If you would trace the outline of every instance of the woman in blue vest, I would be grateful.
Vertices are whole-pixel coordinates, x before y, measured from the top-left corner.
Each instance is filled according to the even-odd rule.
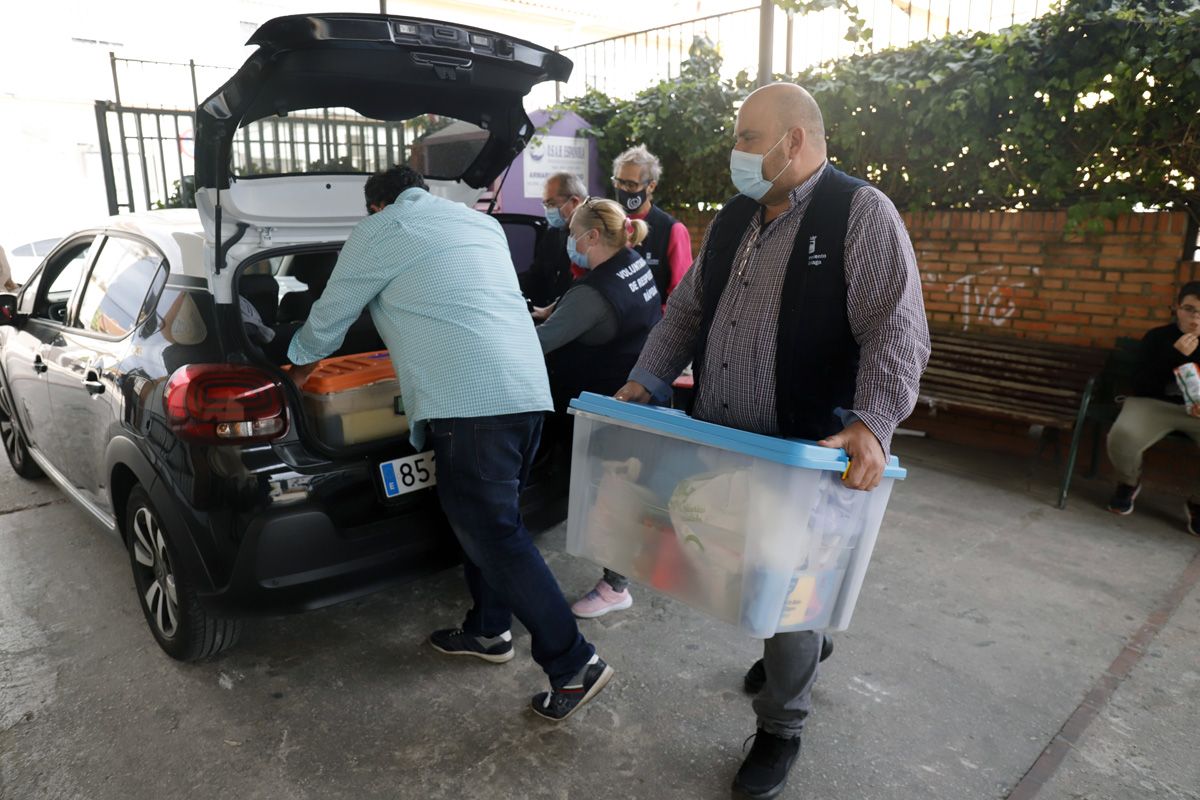
[[[649,226],[642,220],[630,220],[617,202],[589,197],[571,215],[566,249],[573,263],[587,271],[560,299],[552,315],[537,329],[543,352],[546,356],[558,425],[567,428],[571,419],[564,414],[571,399],[586,391],[610,396],[624,385],[652,328],[661,318],[662,300],[653,275],[644,258],[632,249],[644,240]],[[626,577],[607,569],[596,587],[571,607],[577,617],[592,618],[633,605]]]

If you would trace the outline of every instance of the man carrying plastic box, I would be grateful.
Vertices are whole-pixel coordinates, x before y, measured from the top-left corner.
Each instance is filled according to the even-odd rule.
[[[392,168],[369,178],[364,188],[369,216],[356,225],[341,252],[328,284],[289,346],[289,359],[302,367],[292,371],[292,379],[301,386],[317,361],[338,349],[348,329],[366,307],[392,358],[412,427],[411,442],[419,452],[430,438],[437,465],[437,491],[443,510],[466,555],[465,576],[474,603],[461,627],[434,631],[429,640],[438,651],[502,664],[514,658],[510,620],[514,613],[531,633],[533,657],[549,677],[551,689],[533,697],[532,709],[555,722],[568,717],[605,687],[614,672],[582,637],[565,598],[524,525],[517,502],[539,444],[544,415],[553,405],[537,335],[522,298],[502,227],[494,218],[429,193],[421,175],[406,166]],[[461,281],[462,264],[471,264],[471,281]]]
[[[667,388],[691,360],[696,387],[691,414],[698,419],[763,434],[817,440],[824,446],[845,448],[852,461],[844,484],[866,492],[880,483],[894,430],[913,410],[930,347],[917,264],[902,218],[883,192],[836,169],[827,161],[823,117],[814,99],[798,85],[779,83],[760,88],[747,98],[738,114],[729,170],[738,193],[709,225],[696,262],[669,299],[663,321],[654,329],[628,382],[615,398],[641,403]],[[747,686],[762,685],[754,701],[758,734],[732,785],[736,796],[767,799],[781,793],[799,750],[822,649],[822,634],[809,631],[777,634],[764,642],[764,656],[746,675]]]

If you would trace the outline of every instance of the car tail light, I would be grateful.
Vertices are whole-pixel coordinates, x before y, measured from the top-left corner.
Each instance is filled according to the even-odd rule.
[[[287,428],[286,405],[280,381],[260,369],[245,366],[221,364],[188,365],[179,369],[169,378],[164,397],[164,404],[168,422],[179,437],[189,441],[213,444],[241,444],[273,440],[283,435]]]

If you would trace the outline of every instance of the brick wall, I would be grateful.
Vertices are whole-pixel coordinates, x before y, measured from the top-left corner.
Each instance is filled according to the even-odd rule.
[[[1166,321],[1179,284],[1200,277],[1200,262],[1182,261],[1188,219],[1183,212],[1124,215],[1107,224],[1104,233],[1066,237],[1066,212],[936,212],[904,214],[921,271],[928,317],[932,325],[1105,348],[1121,336],[1139,337],[1145,330]],[[692,232],[694,249],[698,249],[709,214],[679,215]]]
[[[921,273],[927,314],[932,325],[1103,348],[1107,348],[1120,336],[1140,337],[1146,330],[1169,319],[1169,308],[1181,283],[1200,279],[1200,262],[1183,261],[1188,227],[1185,213],[1128,214],[1108,223],[1103,233],[1069,237],[1065,235],[1066,212],[937,212],[905,214]],[[970,413],[932,413],[920,406],[905,426],[971,447],[1030,454],[1038,447],[1023,424]],[[1147,460],[1147,478],[1153,482],[1183,485],[1200,480],[1186,446],[1167,443],[1155,448]],[[694,251],[698,248],[711,213],[679,215],[692,232]],[[1088,425],[1081,462],[1090,458],[1092,428]],[[1100,457],[1102,475],[1108,471],[1107,457]]]
[[[1126,214],[1107,224],[1105,232],[1086,236],[1065,236],[1066,212],[983,213],[940,212],[905,214],[921,271],[928,316],[934,325],[1106,348],[1119,336],[1140,336],[1145,330],[1166,320],[1180,281],[1190,279],[1194,264],[1182,262],[1188,217],[1183,213]]]

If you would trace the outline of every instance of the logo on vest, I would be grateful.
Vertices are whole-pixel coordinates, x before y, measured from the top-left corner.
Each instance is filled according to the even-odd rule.
[[[644,301],[648,302],[658,294],[657,286],[651,284],[655,277],[646,267],[644,259],[640,259],[626,268],[621,269],[617,273],[618,278],[625,280],[629,291],[634,294],[641,293]],[[640,276],[636,275],[640,272],[644,272]],[[628,280],[636,276],[634,280]]]
[[[816,252],[817,246],[817,236],[814,235],[809,237],[808,250],[808,256],[807,263],[809,267],[821,267],[829,256],[825,253],[820,253]]]

